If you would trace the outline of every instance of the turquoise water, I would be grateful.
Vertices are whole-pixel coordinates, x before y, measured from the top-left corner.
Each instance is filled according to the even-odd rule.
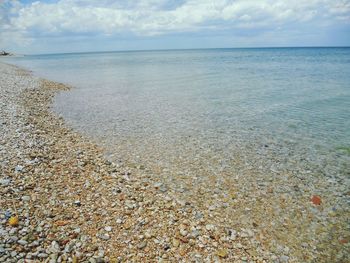
[[[41,55],[13,58],[11,62],[31,70],[38,75],[77,87],[69,92],[62,92],[56,97],[54,109],[65,117],[69,124],[108,146],[111,152],[116,152],[116,158],[125,161],[151,163],[170,168],[181,160],[202,160],[200,165],[214,169],[213,159],[220,160],[220,166],[230,165],[228,160],[237,153],[250,155],[249,151],[257,152],[266,147],[270,147],[276,156],[283,156],[284,162],[308,159],[309,165],[327,173],[339,173],[340,159],[343,163],[348,161],[350,142],[350,48],[268,48],[264,49],[224,49],[169,51],[150,51]],[[334,165],[332,169],[322,167],[325,161]]]

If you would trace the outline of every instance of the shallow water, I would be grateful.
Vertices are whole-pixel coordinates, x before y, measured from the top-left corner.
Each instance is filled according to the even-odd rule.
[[[350,165],[349,139],[350,113],[350,48],[299,48],[295,49],[249,49],[137,52],[48,55],[13,58],[8,61],[32,70],[38,75],[75,86],[72,90],[62,92],[56,96],[53,107],[56,112],[63,115],[68,124],[105,146],[109,157],[120,164],[117,175],[120,183],[135,179],[135,190],[149,189],[158,198],[181,205],[174,215],[186,213],[196,218],[199,230],[202,226],[197,220],[237,232],[239,236],[232,244],[239,242],[250,255],[255,255],[251,248],[262,254],[261,249],[294,262],[349,262],[348,246],[339,241],[349,240],[349,207]],[[311,201],[317,195],[323,203],[317,206]],[[141,208],[133,214],[143,216]]]
[[[63,115],[69,124],[107,146],[114,159],[123,162],[141,164],[156,171],[202,176],[207,173],[219,176],[223,172],[232,172],[232,161],[238,158],[254,158],[254,166],[277,166],[273,168],[298,172],[302,170],[329,176],[343,175],[349,173],[348,167],[350,143],[350,48],[272,48],[268,49],[226,49],[171,51],[153,51],[43,55],[9,59],[14,63],[32,70],[38,75],[72,85],[77,88],[59,94],[55,99],[54,110]]]

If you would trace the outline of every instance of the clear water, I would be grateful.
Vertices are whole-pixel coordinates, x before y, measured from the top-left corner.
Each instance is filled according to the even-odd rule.
[[[350,48],[272,48],[268,49],[227,49],[172,51],[154,51],[41,55],[10,59],[15,63],[49,79],[66,83],[76,87],[68,92],[62,92],[56,97],[54,109],[65,117],[69,124],[105,144],[118,160],[133,162],[175,170],[175,166],[186,166],[190,172],[193,162],[206,171],[225,169],[236,155],[248,155],[267,147],[286,164],[293,159],[288,169],[295,169],[295,161],[302,165],[302,160],[308,159],[308,168],[313,167],[324,173],[349,173],[347,163],[349,159],[350,135]],[[260,163],[263,167],[266,153],[259,153]],[[345,165],[346,170],[338,170]]]

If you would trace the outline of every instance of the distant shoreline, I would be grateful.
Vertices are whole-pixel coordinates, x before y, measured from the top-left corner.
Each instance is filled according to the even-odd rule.
[[[0,51],[0,56],[13,56],[13,54],[9,52],[4,51]]]
[[[22,54],[17,54],[5,52],[5,54],[4,54],[0,52],[0,58],[11,58],[22,57],[27,56]]]

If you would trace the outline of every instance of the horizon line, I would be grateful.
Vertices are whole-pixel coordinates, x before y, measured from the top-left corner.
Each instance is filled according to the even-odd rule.
[[[121,52],[119,53],[128,52],[151,52],[174,51],[184,51],[207,50],[216,50],[223,49],[221,50],[236,49],[275,49],[298,48],[350,48],[350,46],[260,46],[262,47],[256,46],[258,47],[229,47],[207,48],[175,48],[153,49],[141,49],[119,50],[114,50],[96,51],[70,52],[64,52],[60,53],[56,52],[52,53],[41,53],[25,54],[21,54],[9,52],[15,56],[19,56],[19,55],[23,56],[27,56],[50,55],[61,55],[78,54],[101,53],[116,53]]]

